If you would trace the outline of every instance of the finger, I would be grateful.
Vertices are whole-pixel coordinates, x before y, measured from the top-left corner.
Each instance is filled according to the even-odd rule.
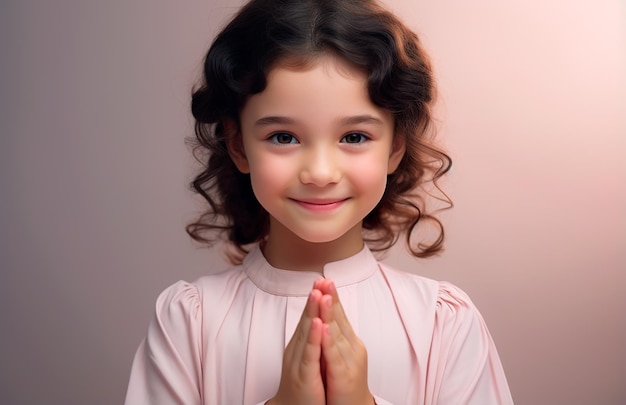
[[[296,340],[293,349],[293,356],[287,368],[291,370],[293,374],[294,381],[307,382],[313,382],[318,381],[321,392],[323,393],[323,385],[321,373],[321,355],[322,351],[321,344],[323,329],[323,323],[319,317],[319,303],[321,296],[321,291],[314,290],[310,293],[298,326],[301,339]],[[299,385],[296,383],[291,387]]]
[[[311,322],[309,334],[305,345],[303,349],[300,364],[301,375],[306,378],[310,377],[319,376],[321,372],[320,364],[321,356],[321,346],[323,330],[324,326],[320,318],[314,318]]]
[[[295,368],[298,363],[302,360],[302,356],[304,352],[304,348],[309,338],[311,332],[312,320],[319,316],[319,301],[321,293],[312,291],[309,295],[300,319],[294,331],[294,333],[285,350],[285,355],[284,359],[290,366]]]
[[[359,374],[358,372],[363,366],[360,355],[360,347],[351,345],[343,336],[335,323],[331,324],[324,324],[321,347],[322,349],[321,356],[326,365],[325,374],[327,381],[336,381],[336,378],[344,379],[342,378],[349,375]]]
[[[332,299],[332,306],[330,307],[332,313],[327,312],[328,306],[320,305],[320,316],[325,323],[329,323],[334,320],[340,328],[341,332],[350,343],[355,343],[358,338],[351,325],[346,315],[342,305],[335,285],[333,281],[329,279],[325,279],[320,286],[322,291],[325,295],[329,295]]]
[[[312,289],[307,300],[301,319],[307,318],[311,320],[319,316],[319,301],[323,294],[317,289]]]
[[[318,318],[319,316],[319,302],[321,298],[321,293],[317,290],[312,290],[309,295],[300,319],[294,333],[294,338],[291,339],[295,346],[302,348],[309,338],[313,319]],[[299,361],[301,356],[297,356]],[[297,352],[302,353],[299,349]]]
[[[316,289],[322,291],[324,284],[327,279],[323,278],[317,278],[319,279],[315,280],[313,287],[313,289]]]
[[[318,278],[314,283],[313,288],[319,290],[324,294],[328,293],[328,287],[332,280],[327,278]]]
[[[367,384],[367,350],[359,339],[353,344],[347,341],[335,321],[329,324],[325,324],[322,336],[322,359],[326,366],[324,372],[327,400],[327,404],[338,403],[357,404],[370,403],[372,397]],[[330,296],[326,296],[330,300]]]
[[[320,298],[319,303],[319,315],[322,320],[326,324],[330,324],[336,322],[336,318],[337,312],[334,307],[335,305],[332,295],[326,294]]]
[[[330,363],[341,359],[345,363],[352,355],[352,347],[351,343],[344,334],[335,318],[335,314],[333,301],[331,295],[324,295],[320,301],[320,314],[324,323],[324,328],[322,338],[322,347],[325,352],[325,360]]]
[[[332,326],[328,324],[323,325],[321,348],[322,346],[322,356],[327,368],[326,372],[337,373],[346,368],[346,359],[344,353],[346,349],[345,345],[339,345],[337,341],[338,333],[336,326]],[[342,351],[341,346],[345,346]]]
[[[321,343],[323,328],[323,324],[319,316],[309,320],[310,311],[307,307],[311,304],[316,307],[320,305],[312,295],[307,303],[298,327],[298,335],[294,335],[285,352],[278,391],[270,403],[325,404],[325,392],[321,372]],[[304,341],[299,340],[300,333],[309,330]]]

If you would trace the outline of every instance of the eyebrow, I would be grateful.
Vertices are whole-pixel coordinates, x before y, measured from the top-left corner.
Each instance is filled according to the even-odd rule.
[[[379,118],[368,114],[361,115],[351,116],[343,118],[339,121],[341,125],[371,124],[378,125],[382,125],[383,121]],[[280,116],[267,116],[259,119],[255,122],[255,126],[266,126],[278,124],[281,125],[294,124],[296,121],[288,117]]]
[[[363,115],[360,115],[343,118],[340,122],[344,125],[369,124],[381,125],[384,123],[380,118],[367,114]]]
[[[293,124],[296,122],[292,119],[287,117],[277,116],[267,116],[259,119],[255,122],[256,127],[257,126],[266,126],[276,124]]]

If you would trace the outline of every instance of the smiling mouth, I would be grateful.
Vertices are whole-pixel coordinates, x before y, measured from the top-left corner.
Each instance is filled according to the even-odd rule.
[[[338,207],[348,200],[348,197],[343,199],[316,199],[306,200],[290,199],[307,210],[316,211],[327,211],[332,210]]]

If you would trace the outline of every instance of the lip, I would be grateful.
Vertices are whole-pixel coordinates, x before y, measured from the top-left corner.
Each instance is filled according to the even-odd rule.
[[[349,198],[329,199],[294,199],[290,199],[307,210],[319,212],[322,211],[330,211],[335,209],[344,203]]]

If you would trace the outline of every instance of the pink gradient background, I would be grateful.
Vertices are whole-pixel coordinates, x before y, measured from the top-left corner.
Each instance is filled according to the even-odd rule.
[[[106,404],[122,402],[133,354],[145,331],[157,293],[177,279],[191,279],[224,265],[219,252],[196,249],[183,231],[199,205],[185,188],[194,168],[183,139],[193,133],[188,108],[190,91],[210,39],[241,1],[135,2],[13,0],[0,4],[0,271],[0,404]],[[444,186],[457,206],[443,215],[449,239],[443,257],[418,263],[396,248],[387,261],[433,278],[451,280],[469,292],[482,311],[494,336],[517,404],[626,404],[626,304],[626,215],[626,4],[622,1],[561,0],[514,2],[487,0],[473,2],[390,0],[386,3],[419,32],[433,59],[440,85],[437,113],[441,135],[456,164]]]

